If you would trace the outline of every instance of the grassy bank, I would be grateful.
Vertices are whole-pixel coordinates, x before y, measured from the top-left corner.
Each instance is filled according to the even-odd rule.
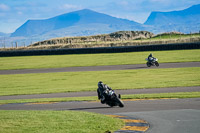
[[[18,103],[24,103],[37,104],[35,103],[45,104],[57,102],[62,102],[79,101],[98,101],[97,96],[90,96],[86,97],[72,97],[54,98],[47,98],[29,99],[24,99],[6,100],[0,100],[0,106],[1,104]],[[164,93],[146,94],[136,94],[122,95],[122,99],[125,100],[132,99],[136,100],[145,99],[154,99],[171,98],[200,98],[200,92],[178,92],[174,93]]]
[[[120,38],[119,35],[114,35],[115,37],[110,39],[110,35],[107,35],[107,38],[105,34],[94,36],[71,37],[57,38],[56,38],[39,42],[36,42],[36,43],[30,46],[26,47],[25,46],[14,48],[16,47],[10,48],[0,48],[0,51],[4,51],[9,50],[7,51],[18,50],[34,50],[38,49],[39,50],[50,49],[71,48],[82,48],[103,47],[108,47],[129,46],[145,45],[160,44],[164,44],[185,43],[189,43],[200,42],[200,35],[199,33],[191,34],[185,34],[177,33],[173,32],[169,33],[158,34],[154,36],[146,32],[147,33],[137,33],[133,36],[128,32],[124,31],[122,34],[123,31],[119,31],[122,36]]]
[[[124,123],[122,120],[102,115],[94,113],[66,111],[0,111],[1,115],[0,116],[0,132],[3,133],[37,133],[56,133],[54,132],[63,133],[95,133],[93,132],[101,133],[105,133],[105,131],[115,131],[123,127]]]
[[[165,33],[163,34],[159,34],[151,38],[152,39],[160,39],[158,40],[163,39],[169,39],[167,40],[172,39],[182,39],[187,38],[200,37],[200,34],[196,33],[197,34],[175,34]],[[147,39],[145,40],[149,40],[151,39]]]
[[[151,88],[161,88],[168,87],[191,86],[200,86],[200,67],[193,67],[189,68],[181,68],[159,69],[153,69],[131,70],[126,70],[104,71],[76,72],[54,73],[32,74],[5,75],[0,75],[0,95],[7,95],[28,94],[54,93],[65,92],[91,91],[96,91],[98,81],[102,81],[110,86],[114,89],[128,89]]]
[[[200,92],[177,92],[173,93],[163,93],[147,94],[137,94],[123,95],[123,97],[121,98],[126,99],[155,99],[170,98],[200,98]]]
[[[160,63],[175,62],[195,62],[200,61],[200,49],[196,49],[198,50],[187,50],[165,51],[141,52],[119,53],[97,54],[91,54],[69,55],[64,55],[42,56],[35,56],[13,57],[1,57],[0,60],[0,70],[21,69],[30,69],[49,68],[59,68],[66,67],[87,66],[91,66],[112,65],[133,64],[145,64],[145,58],[152,52],[154,56],[158,58]]]

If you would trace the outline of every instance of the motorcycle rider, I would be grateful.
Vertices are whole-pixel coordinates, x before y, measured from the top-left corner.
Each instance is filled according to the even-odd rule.
[[[148,57],[148,61],[151,63],[152,62],[154,57],[153,56],[151,52],[150,55]]]
[[[97,91],[98,95],[98,99],[101,99],[101,103],[104,104],[105,103],[107,94],[109,90],[113,90],[112,89],[101,81],[98,82],[98,87]]]

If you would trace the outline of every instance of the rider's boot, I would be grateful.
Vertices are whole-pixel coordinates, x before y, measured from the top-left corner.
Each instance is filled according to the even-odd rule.
[[[101,101],[102,104],[106,103],[105,102],[105,98],[106,97],[102,96]]]

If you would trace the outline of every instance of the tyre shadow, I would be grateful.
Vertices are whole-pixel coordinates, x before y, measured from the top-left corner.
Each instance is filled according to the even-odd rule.
[[[89,107],[87,108],[77,108],[67,109],[70,110],[93,110],[98,109],[96,110],[101,109],[113,108],[111,107]]]
[[[126,69],[144,69],[149,67],[143,66],[145,67],[140,67],[128,68]]]

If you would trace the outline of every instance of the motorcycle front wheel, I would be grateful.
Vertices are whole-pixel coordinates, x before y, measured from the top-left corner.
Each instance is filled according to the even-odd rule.
[[[123,101],[118,98],[116,98],[116,100],[118,103],[119,107],[124,107],[124,105]]]
[[[159,64],[156,60],[155,64],[158,68]]]

